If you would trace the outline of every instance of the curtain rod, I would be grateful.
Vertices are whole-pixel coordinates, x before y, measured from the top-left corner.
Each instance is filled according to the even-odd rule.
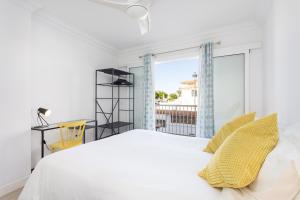
[[[181,49],[174,50],[170,51],[162,52],[154,54],[150,54],[153,56],[161,55],[165,54],[178,52],[188,50],[199,48],[202,48],[203,47],[203,43],[202,45],[195,46]],[[219,42],[215,42],[214,45],[221,45],[221,41],[217,41]],[[139,56],[139,58],[143,58],[145,56]]]

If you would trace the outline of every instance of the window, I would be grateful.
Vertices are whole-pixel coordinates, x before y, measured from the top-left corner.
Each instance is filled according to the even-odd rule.
[[[161,63],[156,63],[154,71],[155,73],[154,78],[155,84],[156,114],[156,126],[158,131],[181,135],[192,136],[196,136],[196,129],[197,105],[198,101],[197,95],[198,85],[197,76],[199,65],[199,58],[188,58],[190,57]]]

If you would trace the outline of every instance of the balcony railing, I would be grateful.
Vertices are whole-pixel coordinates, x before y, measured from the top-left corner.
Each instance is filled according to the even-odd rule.
[[[196,136],[196,132],[197,110],[197,106],[195,105],[164,105],[156,104],[156,130],[160,132],[162,132],[179,135],[195,137]]]

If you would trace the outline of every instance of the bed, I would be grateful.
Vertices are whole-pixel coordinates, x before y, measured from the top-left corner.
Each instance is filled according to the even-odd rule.
[[[171,135],[152,131],[140,130],[134,130],[119,135],[56,153],[48,156],[41,160],[36,167],[25,186],[19,200],[66,200],[70,199],[99,200],[188,200],[214,200],[218,199],[221,191],[210,186],[203,180],[197,176],[198,171],[205,167],[212,155],[201,151],[209,140],[203,139]]]

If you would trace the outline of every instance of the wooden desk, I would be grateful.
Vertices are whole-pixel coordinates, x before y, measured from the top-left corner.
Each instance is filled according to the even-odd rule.
[[[59,126],[60,123],[64,123],[62,122],[58,123],[51,124],[48,126],[42,127],[36,126],[38,127],[32,127],[31,130],[38,131],[41,133],[41,158],[45,157],[44,156],[44,146],[46,143],[44,136],[45,138],[45,132],[48,131],[57,129],[61,128]],[[85,119],[81,119],[79,120],[73,120],[75,121],[79,121],[83,120],[86,121],[87,126],[86,124],[85,130],[90,129],[94,128],[95,130],[95,140],[97,140],[97,128],[96,128],[98,125],[96,120]],[[83,139],[83,143],[85,143],[85,131],[84,132]],[[94,123],[94,125],[88,125],[91,124]]]

